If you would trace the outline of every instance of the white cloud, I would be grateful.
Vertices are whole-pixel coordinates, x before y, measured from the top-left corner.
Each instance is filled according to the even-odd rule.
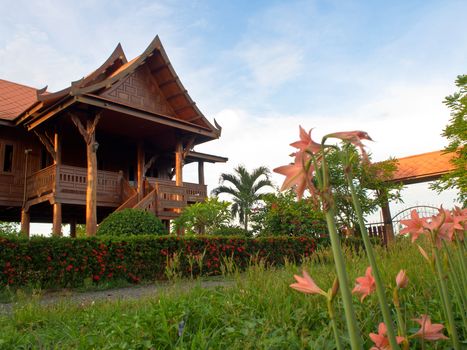
[[[303,54],[301,49],[292,45],[285,43],[282,41],[272,43],[268,42],[256,43],[251,43],[246,47],[239,46],[239,56],[243,59],[250,70],[254,80],[250,83],[253,85],[260,85],[261,89],[272,90],[278,87],[288,81],[299,76],[303,68]]]

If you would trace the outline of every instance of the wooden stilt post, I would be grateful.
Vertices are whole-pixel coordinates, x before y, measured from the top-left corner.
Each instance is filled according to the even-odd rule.
[[[95,126],[98,118],[97,117],[92,121],[88,119],[86,129],[88,137],[87,148],[87,180],[86,203],[86,230],[88,236],[95,236],[97,229],[97,151],[98,145],[95,139]]]
[[[183,186],[183,175],[182,171],[183,165],[183,146],[182,142],[178,142],[176,146],[175,155],[175,168],[176,186]],[[183,230],[178,230],[177,233],[179,235],[183,235]],[[178,213],[182,212],[181,211],[180,207],[174,210]]]
[[[61,236],[62,234],[62,208],[61,203],[54,202],[53,207],[53,223],[52,234],[55,236]]]
[[[204,185],[205,184],[204,173],[204,163],[203,161],[199,161],[198,164],[198,182],[200,185]]]
[[[101,115],[99,113],[94,116],[96,117],[87,119],[86,128],[83,126],[79,118],[75,115],[71,114],[71,119],[77,127],[86,142],[87,162],[87,177],[86,200],[86,228],[87,236],[95,236],[97,229],[97,154],[98,144],[95,138],[95,131]]]
[[[145,159],[144,146],[143,141],[139,141],[137,147],[137,185],[138,199],[139,201],[144,198],[145,193],[144,192],[144,175]]]
[[[27,211],[24,207],[21,212],[21,234],[28,238],[29,238],[30,234],[30,214],[28,209]]]
[[[76,219],[73,218],[70,222],[70,237],[75,238],[76,238]]]
[[[181,142],[180,142],[176,144],[175,161],[175,170],[176,182],[176,186],[183,186],[183,176],[182,172],[183,162],[183,146]]]
[[[55,179],[54,183],[55,187],[54,191],[55,199],[53,206],[53,225],[52,234],[55,236],[62,236],[62,206],[59,200],[57,201],[56,197],[60,192],[60,180],[59,175],[60,177],[61,155],[61,141],[60,136],[57,130],[55,130],[54,137],[54,151],[55,155],[54,159],[55,169]]]

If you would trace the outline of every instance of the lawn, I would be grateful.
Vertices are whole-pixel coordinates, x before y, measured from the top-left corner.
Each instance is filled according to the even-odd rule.
[[[250,267],[245,271],[227,277],[236,281],[231,285],[208,290],[198,286],[186,291],[184,281],[174,281],[171,287],[151,297],[133,301],[100,302],[84,305],[67,302],[45,307],[32,298],[19,302],[12,314],[0,316],[0,348],[15,349],[175,349],[334,349],[334,341],[327,315],[326,303],[321,296],[298,293],[288,286],[294,282],[293,275],[301,273],[302,267],[310,273],[318,285],[325,290],[330,288],[335,274],[331,251],[327,248],[318,252],[301,267],[289,262],[283,267],[266,267],[260,263]],[[394,287],[396,275],[401,268],[406,269],[410,281],[408,287],[400,292],[409,333],[414,332],[420,327],[410,319],[426,314],[431,316],[433,323],[442,323],[441,307],[430,268],[415,246],[403,238],[389,249],[377,247],[376,251],[386,286]],[[372,294],[361,303],[354,295],[357,320],[367,349],[373,345],[368,336],[369,332],[375,332],[382,319],[376,295]],[[365,254],[345,250],[349,276],[353,281],[358,276],[363,275],[368,264]],[[432,344],[424,344],[425,349],[449,349],[447,341],[439,341]],[[342,307],[338,298],[337,308],[339,329],[345,328]],[[344,347],[349,348],[348,340],[342,330]],[[391,288],[387,288],[388,300],[392,298]],[[417,346],[421,348],[421,343],[413,342],[412,347]],[[460,338],[465,340],[465,335],[461,333]]]

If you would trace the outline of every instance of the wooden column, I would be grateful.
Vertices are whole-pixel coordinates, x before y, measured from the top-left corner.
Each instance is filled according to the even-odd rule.
[[[175,159],[175,168],[176,182],[176,186],[183,186],[183,176],[182,172],[183,162],[183,146],[181,142],[180,142],[176,144]]]
[[[182,171],[183,165],[183,146],[182,142],[178,142],[176,146],[175,155],[175,166],[176,186],[183,186],[183,175]],[[177,230],[177,235],[183,235],[185,230],[181,229]],[[177,208],[176,207],[175,212],[180,213],[181,213],[181,208]]]
[[[143,141],[139,141],[138,143],[137,150],[137,184],[138,200],[140,200],[144,198],[144,177],[145,159],[144,146]]]
[[[86,230],[87,236],[95,236],[97,229],[97,154],[98,144],[95,138],[95,130],[100,117],[99,113],[93,117],[87,119],[85,128],[78,117],[75,115],[71,115],[72,120],[77,127],[86,142],[87,164],[87,177],[86,200]]]
[[[75,238],[76,238],[76,219],[72,219],[70,222],[70,237]]]
[[[61,141],[60,136],[57,129],[54,134],[54,151],[55,155],[54,159],[55,169],[55,178],[54,187],[55,185],[54,193],[55,197],[60,193],[60,183],[59,179],[61,162]],[[55,236],[62,236],[62,207],[60,202],[55,198],[53,206],[53,223],[52,234]]]
[[[97,117],[93,120],[87,120],[86,129],[88,137],[87,148],[87,180],[86,203],[86,230],[88,236],[95,236],[97,229],[97,151],[98,145],[95,139],[95,124],[97,124]]]
[[[198,164],[198,182],[200,185],[204,185],[205,184],[204,173],[204,163],[203,161],[199,161]]]
[[[378,195],[382,201],[382,206],[381,206],[383,218],[384,227],[385,231],[386,243],[390,243],[395,240],[394,239],[394,232],[391,214],[387,194],[383,192],[379,192]]]
[[[54,202],[53,207],[53,221],[52,234],[55,236],[61,236],[62,234],[62,208],[61,203]]]
[[[29,211],[24,208],[23,208],[21,212],[21,234],[28,238],[29,238],[30,234],[30,215]]]

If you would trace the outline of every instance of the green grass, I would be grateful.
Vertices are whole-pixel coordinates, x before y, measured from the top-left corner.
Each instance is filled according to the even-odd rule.
[[[93,305],[79,305],[69,302],[42,308],[35,299],[20,302],[11,315],[0,316],[0,349],[218,349],[334,349],[334,342],[328,321],[325,302],[320,296],[305,295],[292,290],[288,285],[294,282],[293,274],[301,273],[301,267],[289,263],[283,268],[266,268],[260,264],[250,268],[244,273],[234,275],[234,286],[205,289],[197,286],[187,291],[183,290],[184,282],[177,282],[154,297],[133,301],[97,302]],[[424,313],[430,314],[434,323],[442,322],[441,308],[431,272],[415,245],[403,240],[388,251],[378,247],[377,253],[386,285],[394,286],[396,273],[402,268],[406,269],[410,280],[409,287],[401,293],[405,299],[407,322],[413,333],[418,327],[410,320]],[[354,297],[358,322],[367,348],[372,345],[367,334],[375,331],[382,320],[376,295],[371,295],[362,304]],[[320,287],[326,290],[330,287],[334,278],[334,268],[331,253],[327,250],[319,253],[304,266]],[[352,279],[363,274],[368,264],[363,255],[345,251],[349,274]],[[445,341],[434,345],[427,344],[426,349],[440,349],[449,348]],[[178,336],[179,326],[183,321],[185,325],[182,335]],[[344,324],[342,315],[338,325],[343,330]],[[338,313],[342,313],[342,305],[337,305]],[[349,347],[342,331],[345,348]],[[391,292],[388,288],[388,297],[391,301]]]

